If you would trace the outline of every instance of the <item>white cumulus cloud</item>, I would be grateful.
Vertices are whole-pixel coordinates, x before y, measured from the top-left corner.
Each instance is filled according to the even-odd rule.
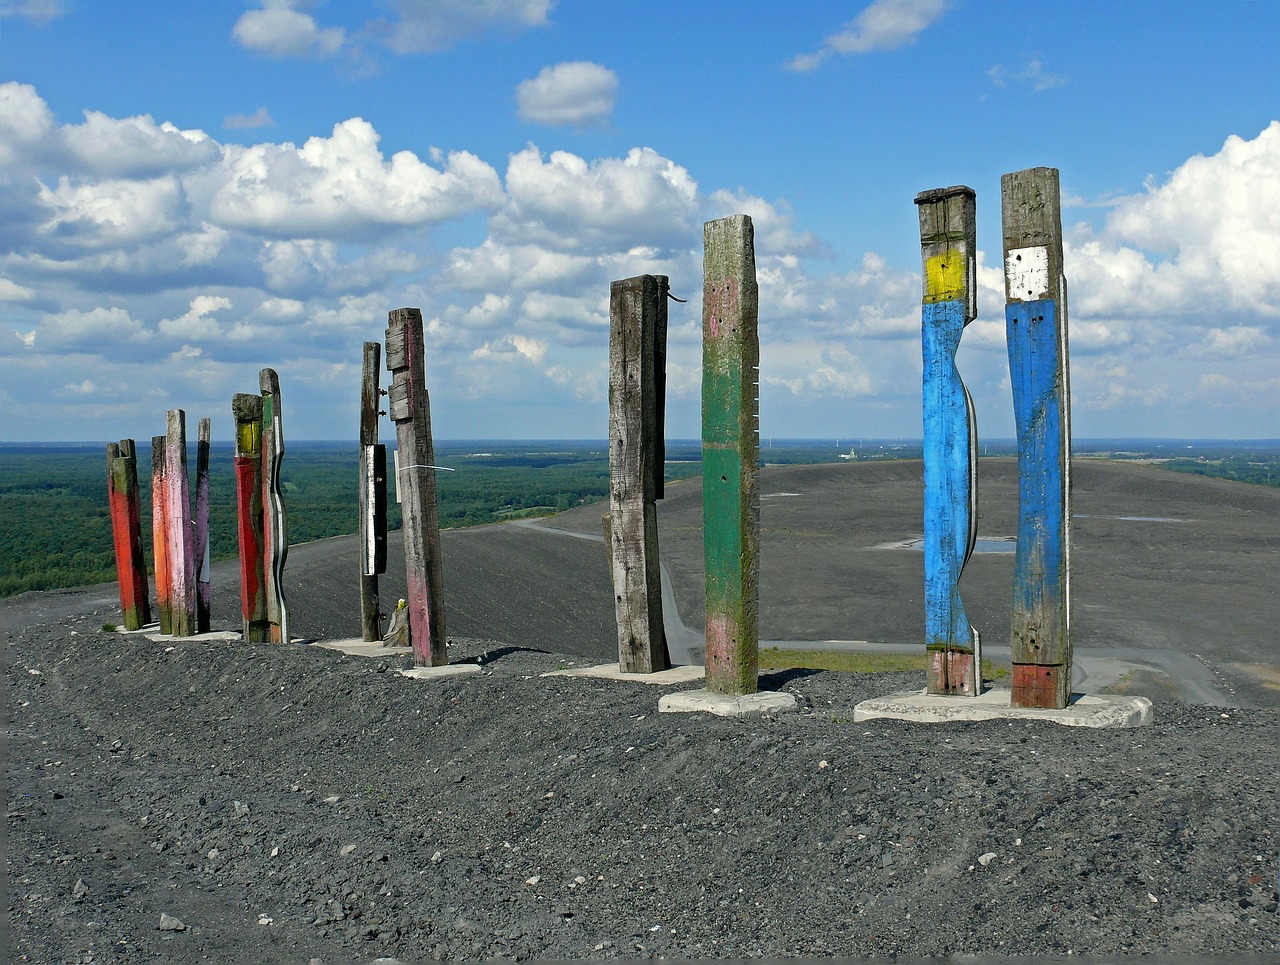
[[[543,68],[536,77],[522,81],[517,88],[516,95],[521,119],[548,125],[589,125],[602,123],[607,120],[613,109],[618,87],[618,78],[613,71],[599,64],[590,62],[567,62]]]
[[[291,0],[265,0],[264,8],[245,12],[234,25],[232,35],[241,45],[255,52],[276,58],[304,56],[328,57],[338,52],[345,40],[345,31],[339,27],[321,28],[312,16],[294,9]]]
[[[834,54],[861,54],[879,50],[891,50],[914,42],[918,35],[942,16],[948,8],[948,0],[876,0],[837,32],[826,37],[821,48],[815,52],[796,56],[786,64],[789,69],[800,72],[813,71]]]
[[[372,22],[366,27],[392,50],[401,54],[435,52],[447,49],[468,38],[493,29],[528,29],[546,25],[548,15],[554,4],[553,0],[386,0],[395,17]]]

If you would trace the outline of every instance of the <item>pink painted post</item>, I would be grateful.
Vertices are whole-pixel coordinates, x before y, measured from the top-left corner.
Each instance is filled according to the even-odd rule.
[[[168,516],[166,451],[166,436],[152,436],[152,517],[153,563],[157,602],[157,616],[160,632],[166,634],[172,633],[172,607],[171,576],[169,557]]]
[[[168,521],[167,531],[172,594],[172,627],[170,632],[175,636],[191,636],[196,632],[195,581],[195,567],[188,473],[184,409],[174,409],[167,412],[167,433],[165,447],[166,479],[166,502]]]

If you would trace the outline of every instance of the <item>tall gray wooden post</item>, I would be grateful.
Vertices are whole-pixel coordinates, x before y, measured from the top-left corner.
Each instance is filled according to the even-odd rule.
[[[410,636],[415,662],[420,666],[440,666],[447,663],[439,521],[429,398],[425,378],[423,330],[421,311],[412,307],[390,311],[385,339],[387,368],[393,376],[389,392],[389,415],[396,425],[398,450],[397,491],[402,510]]]
[[[1013,667],[1012,702],[1014,706],[1064,708],[1070,699],[1072,654],[1070,631],[1070,393],[1069,389],[1067,295],[1064,275],[1058,170],[1034,167],[1001,177],[1006,293],[1006,327],[1018,444],[1019,514],[1013,588],[1011,647]]]
[[[928,654],[927,693],[978,696],[982,691],[980,636],[968,620],[958,582],[975,545],[977,508],[976,425],[973,403],[956,367],[955,357],[965,327],[976,317],[976,265],[975,192],[966,186],[956,186],[921,192],[917,197],[923,267],[922,309],[925,615],[925,640]]]
[[[702,454],[706,575],[706,685],[710,692],[737,697],[758,691],[759,453],[758,398],[758,289],[755,270],[753,221],[747,215],[736,215],[704,224],[702,415]]]
[[[210,488],[209,467],[211,436],[211,419],[204,418],[199,421],[198,430],[195,497],[193,519],[196,607],[196,629],[198,633],[208,633],[211,625],[211,586],[209,538]]]
[[[375,641],[382,638],[378,575],[385,572],[387,557],[387,481],[386,448],[378,443],[378,425],[380,390],[381,344],[376,342],[364,342],[363,350],[361,397],[359,476],[359,541],[361,549],[361,564],[360,577],[362,638],[366,641]]]
[[[665,356],[668,280],[666,276],[643,275],[611,283],[609,419],[610,457],[610,509],[606,537],[609,543],[618,637],[619,670],[628,673],[650,673],[670,667],[663,622],[656,500],[661,495],[664,469],[664,432],[660,391],[666,385],[658,369]]]
[[[265,368],[260,371],[260,388],[262,399],[262,426],[261,435],[262,455],[263,571],[271,642],[288,643],[290,639],[289,612],[284,592],[284,572],[288,550],[288,534],[281,469],[285,448],[282,426],[281,394],[278,376],[274,369]]]
[[[172,598],[171,633],[175,636],[190,636],[196,633],[196,603],[195,566],[184,410],[176,409],[167,412],[167,432],[165,445],[168,555],[170,569]]]

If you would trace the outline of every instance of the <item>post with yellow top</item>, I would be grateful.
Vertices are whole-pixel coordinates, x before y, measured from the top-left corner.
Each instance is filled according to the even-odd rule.
[[[976,453],[976,422],[972,401],[956,366],[956,354],[965,327],[976,317],[976,193],[964,185],[923,191],[914,198],[918,209],[923,268],[922,323],[923,377],[924,535],[925,639],[928,657],[927,688],[928,694],[978,696],[982,691],[981,648],[979,633],[970,624],[960,594],[959,579],[975,545],[977,506]]]

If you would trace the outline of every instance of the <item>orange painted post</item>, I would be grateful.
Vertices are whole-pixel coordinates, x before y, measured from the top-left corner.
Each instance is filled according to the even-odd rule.
[[[160,632],[166,634],[172,633],[172,601],[169,540],[166,458],[166,435],[152,437],[152,516],[153,562],[157,601],[157,615]]]
[[[262,399],[260,395],[242,393],[234,395],[232,404],[235,432],[234,466],[237,501],[237,529],[239,550],[243,640],[247,642],[264,642],[270,639],[270,626],[267,614],[264,578],[262,487],[261,482],[262,456],[261,435]]]
[[[402,508],[410,634],[415,662],[420,666],[441,666],[448,662],[446,643],[438,509],[429,397],[425,379],[423,328],[421,312],[413,307],[391,311],[385,336],[386,364],[392,375],[389,397],[389,415],[396,425],[398,449],[397,492]]]
[[[135,444],[131,438],[107,446],[109,499],[123,626],[129,630],[138,630],[150,622],[149,588],[140,530],[140,511]]]
[[[260,370],[262,406],[261,442],[262,448],[263,567],[270,638],[272,642],[289,643],[289,614],[284,594],[283,578],[288,549],[288,540],[281,468],[285,448],[282,429],[281,396],[277,373],[271,367]]]
[[[175,636],[191,636],[196,632],[195,581],[195,568],[186,445],[185,413],[182,409],[168,410],[165,454],[168,551],[171,578],[171,633]]]
[[[208,633],[211,625],[211,599],[209,533],[209,507],[210,496],[209,466],[211,431],[211,419],[205,418],[200,420],[198,427],[195,498],[193,520],[196,599],[196,629],[198,633]]]

